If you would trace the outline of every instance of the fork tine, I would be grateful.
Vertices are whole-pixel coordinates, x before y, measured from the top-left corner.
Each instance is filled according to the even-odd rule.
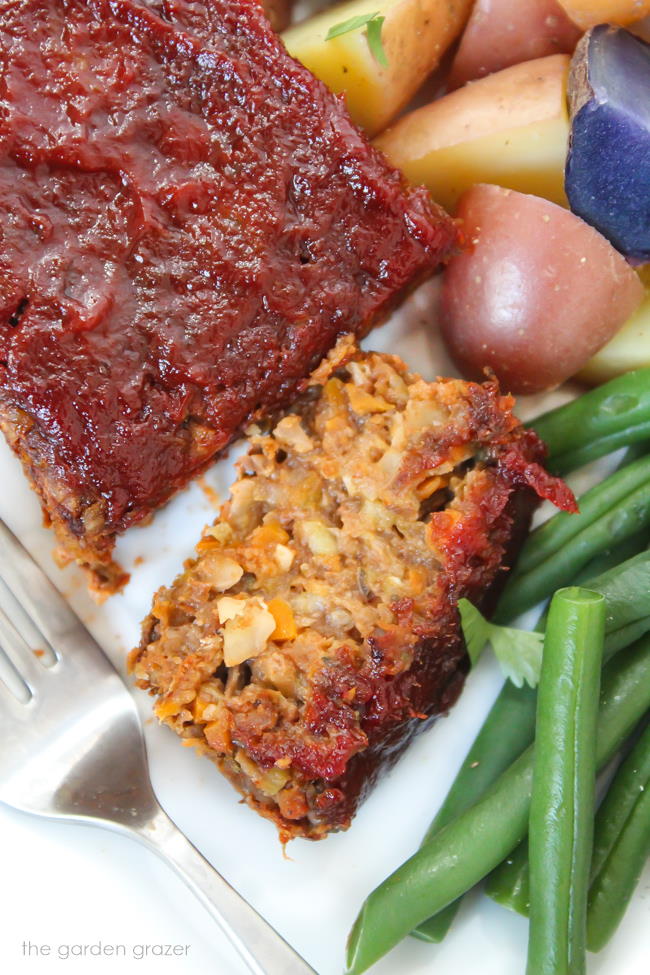
[[[27,643],[14,626],[3,610],[0,607],[0,647],[19,676],[33,695],[47,672],[46,668],[38,662],[33,650]]]
[[[8,588],[0,578],[0,608],[11,621],[13,626],[35,653],[39,651],[38,655],[42,664],[48,666],[54,663],[57,658],[53,649],[45,637],[33,622]]]
[[[48,578],[1,519],[0,522],[0,578],[17,602],[22,606],[25,615],[30,618],[54,652],[57,659],[69,648],[94,642],[83,625]]]
[[[19,699],[7,686],[1,678],[0,681],[0,728],[5,732],[5,722],[10,722],[11,728],[18,733],[24,727],[24,723],[29,720],[33,720],[33,712],[29,705],[32,700],[28,695],[24,701]]]
[[[25,715],[25,705],[29,703],[32,697],[30,689],[16,669],[9,657],[0,645],[0,718],[8,711],[12,720]]]

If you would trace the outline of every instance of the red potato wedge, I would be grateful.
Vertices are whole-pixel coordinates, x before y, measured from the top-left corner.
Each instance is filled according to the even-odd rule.
[[[407,115],[375,140],[375,145],[385,153],[391,163],[401,169],[412,183],[426,185],[435,199],[449,210],[453,210],[459,197],[476,182],[488,182],[544,197],[565,205],[564,168],[568,144],[569,128],[566,94],[569,60],[568,55],[554,55],[516,65],[477,81]]]
[[[486,368],[493,370],[506,390],[519,394],[540,392],[556,387],[579,370],[611,338],[641,303],[645,292],[637,274],[607,240],[571,212],[542,199],[492,185],[477,185],[462,197],[458,213],[462,219],[469,249],[451,260],[444,274],[441,304],[441,326],[448,350],[465,376],[481,379]]]
[[[557,0],[568,16],[579,28],[584,31],[598,24],[607,23],[619,26],[626,26],[640,20],[650,14],[650,0]]]
[[[452,64],[446,87],[451,91],[471,81],[519,63],[559,53],[572,53],[581,35],[581,31],[568,17],[556,0],[476,0]]]

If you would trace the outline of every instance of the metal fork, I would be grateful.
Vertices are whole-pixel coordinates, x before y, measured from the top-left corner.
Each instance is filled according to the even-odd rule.
[[[5,680],[0,679],[0,800],[17,809],[43,816],[105,827],[137,839],[168,862],[208,910],[255,975],[315,975],[314,971],[200,854],[160,807],[150,783],[143,736],[134,700],[112,664],[52,584],[8,528],[0,520],[0,653],[3,657]]]

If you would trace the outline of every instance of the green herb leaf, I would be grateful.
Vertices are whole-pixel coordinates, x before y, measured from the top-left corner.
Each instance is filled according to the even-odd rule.
[[[469,600],[463,598],[458,601],[458,609],[460,614],[462,629],[468,653],[472,666],[475,666],[484,648],[489,640],[490,623],[486,620],[480,612]]]
[[[490,635],[489,640],[501,669],[505,676],[510,679],[515,686],[520,687],[525,683],[532,687],[536,687],[539,681],[544,641],[544,635],[533,631],[527,631],[490,624]]]
[[[382,43],[381,34],[385,18],[376,11],[368,14],[356,16],[330,27],[325,37],[326,41],[357,30],[366,27],[366,35],[369,48],[376,61],[383,67],[388,67],[388,60]]]
[[[534,688],[538,683],[541,666],[544,637],[542,633],[528,631],[492,624],[466,599],[460,599],[458,605],[462,628],[471,662],[474,667],[486,644],[490,643],[503,673],[519,688],[525,682]]]
[[[330,40],[336,37],[359,29],[378,17],[378,11],[363,15],[356,16],[333,26],[328,30],[325,40]]]
[[[369,48],[373,56],[380,66],[388,68],[388,60],[383,45],[381,37],[382,26],[385,20],[385,16],[376,16],[368,22],[366,31]]]

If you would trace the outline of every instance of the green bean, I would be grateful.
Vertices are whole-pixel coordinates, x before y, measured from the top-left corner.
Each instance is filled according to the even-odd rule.
[[[650,792],[650,724],[644,734],[617,773],[596,816],[591,871],[592,880],[587,918],[587,946],[592,951],[598,951],[607,943],[621,919],[637,881],[645,859],[650,852],[650,810],[646,806]],[[485,892],[494,900],[509,909],[528,917],[530,908],[528,846],[525,841],[491,873],[486,883]],[[621,834],[628,828],[629,832],[624,839]]]
[[[622,918],[650,851],[650,723],[628,756],[619,768],[599,809],[596,817],[587,921],[587,945],[590,951],[600,951],[610,939]]]
[[[608,605],[608,623],[606,630],[605,659],[634,641],[650,630],[650,616],[638,615],[646,602],[650,614],[650,574],[646,580],[644,573],[624,570],[621,563],[629,561],[629,570],[639,567],[648,559],[647,553],[635,561],[634,557],[648,547],[650,537],[649,533],[637,533],[614,546],[605,550],[589,562],[574,580],[575,584],[583,584],[590,588],[594,587],[606,596]],[[529,912],[529,879],[528,844],[526,840],[491,872],[486,882],[485,892],[490,898],[511,910],[527,917]],[[616,469],[623,468],[649,452],[650,444],[644,441],[629,447]],[[493,720],[497,728],[502,721],[502,738],[509,729],[517,736],[518,729],[505,712],[499,717],[496,699]],[[544,630],[546,617],[544,613],[536,627],[539,632]],[[528,727],[534,719],[530,712],[526,716]],[[431,919],[418,930],[422,930],[435,921]],[[441,940],[448,929],[448,924],[441,936],[434,940]],[[435,919],[441,918],[446,912],[441,912]]]
[[[564,405],[538,417],[529,423],[549,447],[548,468],[556,473],[565,474],[621,447],[650,439],[650,368],[644,368],[616,378]]]
[[[428,917],[440,911],[480,880],[522,840],[527,831],[532,778],[533,750],[531,745],[500,777],[482,799],[447,825],[371,893],[363,905],[350,934],[347,953],[348,975],[359,975]],[[597,734],[597,763],[606,763],[650,705],[650,640],[649,636],[615,657],[604,670]]]
[[[507,680],[492,709],[488,715],[474,743],[467,754],[445,800],[422,841],[423,846],[445,826],[481,798],[492,784],[528,746],[534,737],[536,691],[526,686],[519,688]],[[429,919],[412,932],[414,936],[429,942],[439,942],[445,937],[460,905],[460,899]]]
[[[603,595],[607,603],[606,614],[604,659],[608,659],[621,649],[640,637],[650,629],[650,551],[646,550],[597,576],[584,581],[583,585]],[[546,618],[545,614],[541,619],[539,625],[543,631]]]
[[[423,839],[422,845],[426,844],[438,830],[479,799],[496,778],[512,763],[534,739],[536,692],[527,687],[516,688],[510,681],[506,681],[478,735],[465,758],[446,800]],[[607,602],[605,659],[650,631],[650,552],[644,552],[622,564],[616,565],[599,577],[589,580],[589,587],[602,594]],[[460,906],[459,901],[427,920],[412,932],[415,937],[431,942],[439,942],[444,938]],[[546,618],[542,618],[536,629],[543,632]],[[500,882],[505,886],[508,882],[507,877]]]
[[[597,578],[588,580],[585,585],[604,595],[607,602],[606,634],[604,656],[607,660],[621,649],[634,641],[650,630],[650,552],[643,552],[622,565],[611,569]],[[515,853],[495,869],[488,879],[485,892],[497,902],[520,913],[526,913],[525,908],[527,892],[527,847],[523,852]],[[542,616],[537,629],[544,630],[546,616]],[[519,730],[513,726],[509,732],[516,737]],[[500,717],[496,713],[493,719],[496,725]],[[530,727],[530,714],[526,727]],[[508,720],[504,713],[503,720]]]
[[[508,580],[495,615],[496,622],[508,622],[546,597],[573,578],[596,554],[650,527],[650,456],[646,456],[618,471],[585,493],[580,500],[580,513],[576,515],[560,512],[530,534],[524,546],[517,566]]]
[[[622,541],[608,547],[600,552],[583,567],[570,582],[575,585],[581,585],[616,567],[646,549],[650,544],[650,530],[642,533],[635,533]],[[650,442],[644,441],[632,445],[624,453],[614,470],[621,470],[634,462],[650,453]]]
[[[650,544],[650,532],[640,532],[633,535],[613,546],[605,549],[588,562],[586,566],[577,573],[573,580],[573,584],[581,585],[590,579],[597,577],[622,563],[627,561],[648,548]]]
[[[591,869],[592,880],[601,872],[629,815],[633,809],[650,776],[650,723],[645,728],[614,774],[597,814],[597,827],[594,837],[594,844]]]
[[[639,792],[645,786],[650,791],[650,725],[641,740],[619,770],[597,814],[591,872],[593,879],[601,871],[623,828],[635,802],[641,798]],[[527,843],[523,843],[492,872],[486,881],[485,892],[492,899],[504,906],[525,916],[529,915],[529,868]],[[601,909],[593,907],[592,913],[598,910],[599,918],[598,925],[607,936],[607,941],[622,915],[627,901],[620,891],[615,897],[622,906],[620,912],[612,904],[602,916],[612,918],[612,927],[604,924],[600,918]],[[597,943],[596,934],[589,934],[590,928],[596,929],[596,921],[588,921],[588,945],[591,950],[600,950],[591,945]],[[624,858],[612,866],[612,873],[629,869],[629,859]],[[603,891],[598,896],[590,892],[592,903],[610,902]],[[633,871],[629,876],[628,899],[631,895],[635,880]],[[604,886],[606,892],[609,887],[608,881]],[[647,822],[650,828],[650,815]]]
[[[485,893],[493,900],[505,907],[528,918],[530,909],[530,895],[528,843],[526,839],[506,858],[492,872],[486,880]]]
[[[581,585],[616,567],[646,549],[650,544],[650,530],[640,533],[636,533],[613,545],[609,546],[589,561],[576,575],[571,581],[575,585]],[[650,453],[650,442],[645,441],[631,445],[624,453],[614,470],[621,470]]]
[[[619,651],[635,642],[650,630],[650,614],[629,624],[621,627],[606,636],[604,655],[605,659],[609,659]]]
[[[517,561],[517,569],[525,573],[536,567],[550,557],[555,555],[560,547],[574,541],[585,528],[597,522],[604,513],[617,510],[618,505],[632,492],[645,485],[650,477],[650,455],[646,454],[627,465],[617,469],[601,481],[584,492],[579,499],[580,515],[567,512],[558,512],[542,524],[529,535]]]
[[[552,599],[545,635],[543,659],[538,692],[535,746],[529,828],[530,890],[530,922],[527,975],[582,975],[586,969],[586,922],[595,797],[597,717],[605,622],[605,600],[602,595],[583,588],[575,587],[559,590]]]

